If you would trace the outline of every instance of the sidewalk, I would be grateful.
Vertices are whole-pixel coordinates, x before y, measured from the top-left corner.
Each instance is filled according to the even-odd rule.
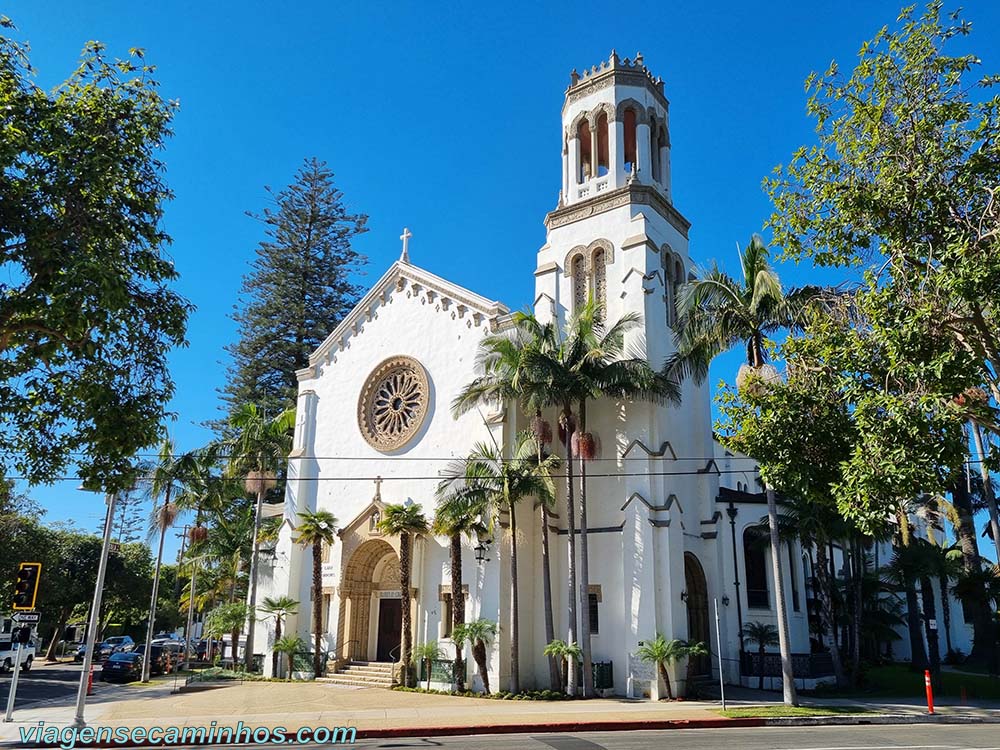
[[[692,726],[749,726],[765,724],[763,719],[728,719],[718,715],[719,702],[685,701],[656,703],[618,698],[559,702],[490,700],[394,691],[375,688],[351,688],[326,684],[249,682],[241,684],[222,683],[217,687],[196,692],[172,693],[173,683],[159,683],[148,686],[131,686],[91,698],[86,713],[88,724],[101,727],[208,726],[215,722],[219,726],[281,727],[291,732],[303,727],[357,727],[359,737],[373,732],[379,735],[413,735],[432,730],[437,734],[462,734],[480,731],[503,732],[519,727],[523,731],[656,728],[670,722]],[[38,706],[16,711],[14,724],[0,724],[0,742],[19,742],[19,727],[35,726],[40,721],[63,727],[71,723],[75,707],[63,701],[61,705]],[[927,710],[910,701],[815,700],[809,704],[861,705],[917,718]],[[941,706],[942,717],[995,720],[1000,716],[998,708]],[[728,701],[731,706],[779,703],[770,693],[747,700]]]

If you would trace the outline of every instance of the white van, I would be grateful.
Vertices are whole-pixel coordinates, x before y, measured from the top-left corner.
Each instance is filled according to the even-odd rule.
[[[10,633],[0,633],[0,672],[7,672],[12,670],[16,657],[18,643],[12,642]],[[24,645],[21,649],[21,669],[24,671],[30,671],[35,656],[36,648],[33,638],[28,644]]]

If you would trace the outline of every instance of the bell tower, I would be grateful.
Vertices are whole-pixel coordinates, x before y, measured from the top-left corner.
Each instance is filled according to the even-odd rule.
[[[572,70],[562,109],[562,184],[556,208],[546,216],[547,241],[537,254],[535,311],[540,319],[564,321],[591,296],[604,307],[608,320],[615,320],[627,313],[639,313],[643,320],[642,345],[651,363],[658,367],[673,348],[670,329],[674,322],[677,290],[692,268],[687,251],[689,223],[674,206],[670,168],[669,103],[664,94],[664,82],[647,68],[641,54],[623,60],[613,51],[608,59],[581,73]]]

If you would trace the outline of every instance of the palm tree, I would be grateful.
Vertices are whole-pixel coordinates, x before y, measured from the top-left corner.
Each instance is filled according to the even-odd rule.
[[[286,636],[277,639],[274,644],[273,648],[275,654],[285,654],[287,658],[287,669],[288,679],[292,679],[294,672],[294,658],[295,654],[302,651],[307,646],[299,636]]]
[[[148,682],[150,677],[152,640],[154,634],[160,576],[165,538],[179,511],[179,506],[170,499],[177,483],[193,473],[197,468],[197,462],[194,454],[187,453],[179,457],[174,456],[174,443],[168,439],[161,444],[156,463],[152,468],[150,479],[153,498],[163,495],[163,504],[154,510],[150,532],[150,537],[159,532],[158,552],[155,564],[149,614],[142,667],[142,682]]]
[[[437,494],[438,500],[432,532],[449,537],[450,567],[450,576],[452,592],[452,634],[465,623],[465,600],[462,567],[462,534],[471,535],[484,529],[477,506],[461,493],[451,491],[445,486],[439,486]],[[464,692],[465,686],[464,643],[452,637],[455,647],[454,675],[457,691]],[[459,471],[465,472],[464,462]]]
[[[442,652],[436,641],[431,641],[415,646],[411,655],[411,661],[414,665],[423,662],[426,673],[427,690],[430,690],[431,677],[433,662],[442,658]]]
[[[473,658],[476,664],[482,680],[485,694],[490,695],[490,689],[487,656],[487,646],[496,634],[498,626],[494,622],[484,619],[480,619],[462,625],[458,632],[453,632],[452,637],[457,642],[467,642],[471,645]]]
[[[750,242],[739,254],[743,279],[736,280],[724,273],[715,265],[681,287],[678,297],[678,318],[675,330],[676,353],[670,370],[679,376],[689,376],[700,383],[707,377],[710,363],[714,358],[738,345],[745,346],[748,364],[741,367],[736,381],[739,388],[751,374],[766,381],[776,379],[779,373],[767,361],[766,341],[778,331],[797,327],[802,312],[817,295],[813,287],[784,293],[777,272],[770,266],[768,250],[759,235],[754,234]],[[772,555],[783,682],[784,703],[797,706],[782,569],[778,555]],[[766,487],[769,523],[773,550],[779,548],[776,498],[772,487]]]
[[[505,459],[498,445],[477,444],[464,462],[458,462],[449,467],[450,476],[439,484],[439,494],[449,494],[465,500],[473,512],[486,520],[491,529],[499,523],[501,514],[507,514],[511,541],[511,637],[510,641],[511,655],[510,692],[520,693],[519,668],[519,603],[517,525],[516,508],[525,498],[536,497],[547,503],[555,493],[549,473],[558,460],[553,457],[544,458],[541,467],[537,462],[537,450],[534,437],[528,430],[516,434],[512,457]]]
[[[378,530],[389,536],[398,536],[400,541],[400,584],[402,597],[401,670],[402,685],[411,686],[410,656],[412,640],[411,609],[411,571],[413,534],[426,534],[429,530],[428,522],[419,506],[412,503],[387,505],[383,510],[382,518],[378,524]]]
[[[559,687],[563,692],[567,692],[570,678],[570,660],[580,660],[582,653],[580,647],[576,644],[568,644],[560,639],[555,639],[547,644],[542,652],[546,655],[559,661],[561,672]]]
[[[601,307],[591,299],[571,318],[567,341],[581,342],[583,346],[573,345],[568,348],[579,357],[568,362],[580,382],[571,389],[578,394],[578,432],[575,447],[571,446],[580,459],[580,582],[578,594],[580,613],[587,613],[589,603],[589,570],[586,461],[593,458],[594,437],[587,431],[586,408],[589,400],[605,398],[627,401],[680,402],[680,392],[676,381],[653,372],[644,357],[625,353],[625,334],[641,323],[640,315],[626,314],[610,327],[605,324]],[[588,698],[593,691],[590,621],[587,614],[580,617],[583,670],[583,695]]]
[[[275,618],[275,631],[274,635],[275,645],[282,639],[282,629],[283,619],[298,612],[299,601],[287,596],[273,597],[265,597],[260,611]],[[278,677],[278,651],[276,646],[272,654],[272,675]]]
[[[779,645],[779,634],[774,625],[754,621],[747,623],[744,627],[744,635],[748,641],[758,644],[759,670],[759,689],[763,690],[764,686],[765,666],[765,652],[767,647]]]
[[[518,313],[513,317],[514,325],[502,333],[484,338],[480,343],[478,357],[483,373],[466,386],[452,404],[453,413],[457,416],[477,406],[492,403],[518,402],[524,413],[533,415],[531,424],[537,447],[537,460],[540,465],[544,457],[544,446],[552,441],[551,425],[542,417],[542,408],[550,403],[547,382],[527,366],[536,352],[544,354],[556,349],[556,328],[551,324],[542,324],[532,314]],[[555,639],[553,609],[549,520],[550,507],[544,503],[538,503],[540,516],[543,606],[546,643]],[[561,684],[558,658],[549,655],[550,687],[555,691]]]
[[[667,667],[671,664],[685,657],[707,655],[708,651],[703,642],[691,643],[676,639],[668,640],[658,633],[654,640],[645,642],[636,652],[639,659],[656,664],[660,678],[664,681],[668,700],[674,700],[672,689]]]
[[[333,545],[338,520],[328,511],[319,510],[314,512],[304,511],[299,514],[300,520],[294,531],[297,535],[294,541],[301,546],[312,548],[312,577],[314,654],[313,661],[315,677],[322,676],[322,662],[321,645],[323,626],[322,545]]]
[[[246,656],[247,670],[252,666],[256,612],[256,599],[260,544],[258,539],[264,498],[268,491],[274,487],[277,474],[283,470],[291,445],[291,432],[295,426],[295,409],[287,410],[273,419],[269,419],[253,404],[245,404],[236,409],[230,417],[229,424],[235,433],[224,442],[230,453],[228,470],[229,476],[245,478],[246,491],[256,497],[253,532],[253,544],[250,567],[250,594],[249,598],[250,618],[247,631]]]

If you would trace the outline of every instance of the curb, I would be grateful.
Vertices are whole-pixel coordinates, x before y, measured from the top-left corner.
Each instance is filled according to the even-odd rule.
[[[355,740],[488,735],[499,734],[559,733],[693,729],[752,728],[770,726],[778,727],[852,725],[931,724],[987,724],[1000,723],[1000,717],[995,719],[964,715],[928,715],[912,714],[860,715],[771,718],[734,718],[616,721],[531,723],[466,726],[417,727],[358,730]],[[108,748],[125,748],[170,747],[166,745],[141,742],[113,743],[88,743],[77,741],[75,747]],[[0,742],[0,748],[47,748],[62,747],[60,743],[38,743]],[[242,740],[221,744],[216,739],[211,746],[233,746],[247,744]],[[295,732],[285,732],[285,744],[296,744]],[[207,740],[185,741],[185,746],[208,745]]]

